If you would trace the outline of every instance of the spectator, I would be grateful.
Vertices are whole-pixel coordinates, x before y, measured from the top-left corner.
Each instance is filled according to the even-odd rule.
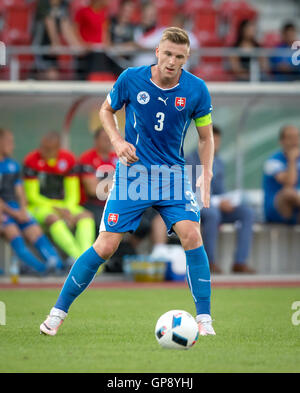
[[[229,62],[230,68],[233,74],[237,81],[250,81],[251,54],[252,50],[261,47],[256,39],[256,26],[255,21],[251,20],[245,20],[241,22],[238,30],[237,37],[236,41],[233,46],[242,50],[242,54],[234,56],[229,57]],[[261,79],[265,80],[269,71],[269,66],[266,58],[260,57],[258,62],[259,62],[261,74]]]
[[[264,192],[264,203],[265,217],[267,222],[290,224],[300,223],[300,197],[299,193],[300,185],[300,170],[299,129],[293,125],[286,125],[280,131],[279,138],[281,150],[272,155],[266,162],[264,168],[263,186]]]
[[[135,33],[135,39],[136,43],[140,49],[155,49],[159,44],[162,33],[168,26],[156,27],[156,21],[157,11],[155,7],[152,3],[146,3],[142,9],[142,22],[140,26],[137,26]],[[175,14],[172,21],[172,26],[176,27],[183,28],[188,32],[190,40],[190,47],[192,51],[199,49],[199,44],[197,39],[193,32],[186,28],[187,21],[187,17],[181,14]],[[145,53],[137,55],[134,59],[134,66],[138,66],[146,64],[156,64],[156,58],[152,50],[152,53]],[[197,64],[192,64],[191,59],[187,63],[184,68],[189,69]]]
[[[216,259],[216,246],[218,238],[219,229],[219,225],[223,223],[238,223],[237,236],[237,243],[232,271],[236,273],[254,273],[254,270],[247,266],[247,259],[249,255],[252,239],[252,226],[254,218],[254,214],[251,209],[240,201],[239,198],[230,198],[225,189],[225,169],[224,164],[219,155],[219,151],[221,142],[221,131],[217,126],[213,126],[213,130],[215,146],[215,154],[213,166],[213,172],[214,174],[211,185],[211,191],[212,195],[210,208],[203,208],[201,211],[201,217],[203,236],[203,240],[210,264],[212,272],[221,273],[221,270],[217,264]],[[194,151],[186,160],[186,164],[191,165],[195,168],[200,162],[198,151]]]
[[[47,228],[54,242],[71,258],[75,259],[85,250],[90,247],[94,240],[95,236],[95,225],[92,214],[79,205],[80,197],[80,186],[75,157],[72,153],[61,148],[59,134],[55,132],[50,132],[42,138],[40,148],[30,153],[24,161],[25,188],[29,204],[29,210],[39,223]]]
[[[93,214],[96,224],[96,232],[99,232],[100,223],[105,204],[105,202],[112,184],[112,176],[110,176],[114,171],[118,157],[112,149],[111,141],[102,127],[96,130],[94,137],[94,147],[81,155],[79,160],[81,176],[82,205]],[[105,185],[102,187],[98,187],[99,183],[105,179]]]
[[[295,51],[291,48],[293,42],[297,41],[297,31],[296,26],[292,23],[286,23],[281,30],[281,43],[277,47],[272,57],[270,58],[272,71],[275,81],[291,81],[300,79],[300,65],[293,64],[293,55]],[[281,53],[285,49],[285,54]]]
[[[109,44],[109,37],[108,33],[109,29],[108,24],[109,21],[108,16],[107,0],[90,0],[89,5],[78,10],[75,16],[75,25],[79,39],[88,52],[87,54],[78,58],[78,71],[80,79],[88,79],[90,74],[96,72],[109,72],[118,75],[122,72],[122,68],[115,63],[103,52],[97,52],[96,49],[100,49],[104,50]]]
[[[47,0],[38,2],[34,32],[34,45],[49,46],[55,50],[58,46],[62,46],[64,42],[71,46],[80,47],[80,43],[78,40],[69,17],[68,10],[68,2],[61,0]],[[38,73],[38,78],[49,80],[56,80],[60,79],[60,67],[58,61],[59,56],[54,54],[36,55],[36,69]]]
[[[135,24],[132,23],[132,19],[134,11],[136,6],[134,0],[122,0],[120,5],[118,14],[110,19],[110,23],[109,30],[109,40],[112,45],[122,45],[126,44],[125,48],[126,47],[135,47],[134,42],[134,38]]]
[[[160,34],[162,30],[157,25],[157,10],[155,4],[148,2],[142,5],[142,10],[141,23],[136,27],[134,35],[134,39],[138,47],[142,50],[148,49],[152,49],[156,47],[159,41]],[[141,66],[147,64],[153,64],[157,62],[154,55],[152,50],[151,53],[144,53],[138,54],[134,57],[133,62],[133,66]]]
[[[36,272],[43,274],[52,270],[61,270],[63,267],[62,261],[54,248],[39,226],[27,212],[25,194],[21,178],[20,167],[18,163],[11,158],[14,148],[14,138],[12,133],[8,130],[4,129],[0,129],[0,233],[6,240],[10,242],[12,248],[19,259]],[[30,250],[25,243],[24,238],[38,251],[42,259],[36,257]]]

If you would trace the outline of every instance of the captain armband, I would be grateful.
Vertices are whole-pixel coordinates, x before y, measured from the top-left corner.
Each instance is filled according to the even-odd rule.
[[[211,113],[208,114],[202,117],[200,117],[196,119],[195,120],[194,118],[195,122],[196,127],[202,127],[208,125],[212,123],[212,120]]]

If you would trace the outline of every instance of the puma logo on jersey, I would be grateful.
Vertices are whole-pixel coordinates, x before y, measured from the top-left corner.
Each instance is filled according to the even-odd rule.
[[[164,102],[164,103],[167,107],[167,102],[165,101],[167,101],[169,97],[168,97],[164,100],[163,98],[159,97],[158,96],[158,100]]]

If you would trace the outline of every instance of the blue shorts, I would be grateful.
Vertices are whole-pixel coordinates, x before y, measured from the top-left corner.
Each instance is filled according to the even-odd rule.
[[[139,226],[143,213],[147,208],[152,207],[156,209],[164,221],[169,235],[173,232],[172,226],[179,221],[188,220],[196,222],[200,222],[200,208],[193,192],[187,176],[178,175],[178,178],[172,178],[169,185],[163,184],[163,177],[159,183],[153,180],[154,178],[141,175],[137,178],[134,176],[122,176],[118,168],[124,167],[121,163],[116,169],[113,186],[107,199],[100,226],[100,232],[113,232],[117,233],[134,232]]]
[[[36,222],[30,215],[28,221],[24,223],[20,223],[12,217],[4,213],[2,217],[3,217],[3,220],[1,224],[2,227],[5,227],[12,224],[16,225],[21,231],[25,230],[28,227],[34,224],[36,224]],[[18,203],[14,201],[10,201],[5,203],[10,206],[13,209],[19,209],[20,207]]]

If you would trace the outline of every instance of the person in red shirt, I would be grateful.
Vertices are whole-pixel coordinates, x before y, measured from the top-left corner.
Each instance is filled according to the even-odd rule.
[[[112,176],[114,172],[118,158],[112,147],[110,140],[102,127],[96,130],[94,137],[94,147],[91,149],[82,153],[79,159],[80,169],[81,193],[81,205],[93,213],[96,224],[97,232],[99,229],[100,223],[106,200],[112,184]]]
[[[88,79],[89,75],[94,72],[109,72],[118,75],[124,70],[114,62],[103,52],[95,52],[96,47],[100,45],[104,49],[109,45],[108,36],[108,30],[109,20],[108,15],[107,0],[90,0],[89,5],[79,9],[75,16],[75,26],[79,39],[88,51],[86,55],[82,56],[78,59],[78,71],[80,79]]]
[[[55,132],[50,132],[43,137],[39,148],[30,153],[25,157],[23,170],[25,179],[24,183],[28,204],[28,209],[31,214],[42,226],[47,228],[55,244],[61,248],[71,259],[75,259],[94,242],[95,235],[95,224],[91,213],[79,205],[80,199],[80,188],[78,166],[75,156],[70,152],[61,148],[60,139],[60,135]]]

